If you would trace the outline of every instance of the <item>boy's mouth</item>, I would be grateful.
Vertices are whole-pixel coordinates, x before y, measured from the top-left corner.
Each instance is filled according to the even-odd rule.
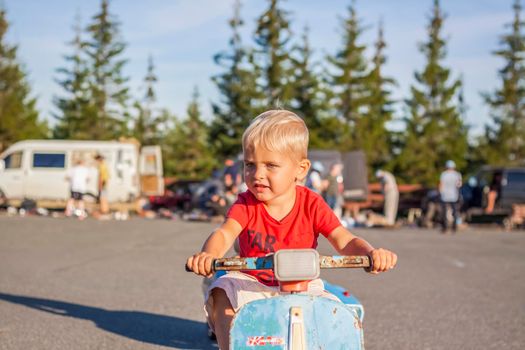
[[[270,187],[262,184],[254,184],[254,187],[257,192],[261,192]]]

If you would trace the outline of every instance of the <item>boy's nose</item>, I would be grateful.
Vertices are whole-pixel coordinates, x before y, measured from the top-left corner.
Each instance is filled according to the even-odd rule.
[[[257,167],[255,171],[254,176],[257,180],[258,179],[264,178],[264,171],[263,167]]]

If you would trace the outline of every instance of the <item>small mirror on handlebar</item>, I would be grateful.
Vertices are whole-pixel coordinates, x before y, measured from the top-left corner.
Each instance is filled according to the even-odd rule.
[[[274,255],[274,273],[278,281],[303,281],[312,280],[318,278],[320,274],[319,255],[315,249],[289,249],[285,250],[279,250]]]

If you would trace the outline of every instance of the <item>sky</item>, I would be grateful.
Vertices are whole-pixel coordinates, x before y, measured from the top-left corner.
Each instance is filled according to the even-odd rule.
[[[211,102],[217,102],[220,97],[211,77],[223,71],[212,61],[215,54],[227,50],[231,31],[227,23],[233,12],[233,0],[153,0],[143,1],[111,0],[110,11],[120,22],[122,38],[128,45],[122,57],[129,59],[123,73],[128,76],[132,97],[144,96],[140,88],[146,73],[148,56],[152,55],[158,80],[156,87],[157,107],[166,108],[179,117],[183,117],[195,87],[199,89],[202,112],[205,119],[211,119]],[[447,43],[447,55],[442,64],[451,69],[452,78],[463,77],[465,99],[467,106],[465,121],[471,128],[471,136],[481,134],[485,124],[490,123],[489,110],[479,94],[495,90],[501,84],[497,72],[505,63],[492,53],[499,48],[500,36],[509,32],[507,25],[513,21],[512,0],[441,0],[441,6],[446,15],[443,30]],[[74,36],[75,18],[79,15],[83,26],[90,22],[92,16],[99,12],[100,0],[0,0],[6,10],[10,25],[7,37],[8,43],[19,45],[18,58],[25,68],[42,117],[53,123],[56,110],[52,98],[63,93],[56,81],[56,69],[67,65],[63,56],[72,52],[67,44]],[[408,97],[410,86],[415,83],[414,72],[423,70],[425,60],[418,48],[418,44],[427,40],[427,27],[433,0],[356,0],[357,15],[365,29],[360,42],[368,46],[366,53],[371,58],[379,21],[383,22],[385,39],[387,44],[385,74],[395,79],[398,85],[393,90],[393,98],[397,100],[397,117],[402,117],[402,100]],[[323,62],[326,55],[335,53],[342,45],[342,18],[347,17],[350,0],[285,0],[280,7],[288,11],[295,39],[299,40],[304,27],[310,27],[310,42],[317,60]],[[243,0],[240,14],[244,21],[243,42],[253,47],[253,35],[256,19],[267,7],[268,0]],[[403,124],[393,123],[392,128],[400,128]]]

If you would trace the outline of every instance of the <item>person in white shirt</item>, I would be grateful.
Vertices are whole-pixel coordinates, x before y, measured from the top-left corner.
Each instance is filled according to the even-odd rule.
[[[85,165],[83,159],[79,159],[76,163],[68,172],[66,179],[70,182],[70,197],[66,206],[66,216],[76,215],[80,220],[85,219],[87,215],[83,198],[84,195],[87,191],[87,186],[89,179],[89,169]]]
[[[449,160],[445,163],[446,170],[440,175],[439,190],[441,200],[442,216],[442,232],[446,233],[448,228],[447,221],[448,223],[447,212],[450,207],[452,214],[452,231],[455,232],[457,228],[458,211],[457,207],[460,197],[460,188],[462,184],[462,178],[460,173],[455,170],[456,166],[455,161]]]
[[[399,200],[399,193],[397,185],[395,178],[393,174],[387,171],[383,170],[376,170],[376,177],[380,180],[382,187],[382,192],[384,196],[384,207],[383,211],[386,219],[386,225],[391,226],[395,225],[397,215]]]

